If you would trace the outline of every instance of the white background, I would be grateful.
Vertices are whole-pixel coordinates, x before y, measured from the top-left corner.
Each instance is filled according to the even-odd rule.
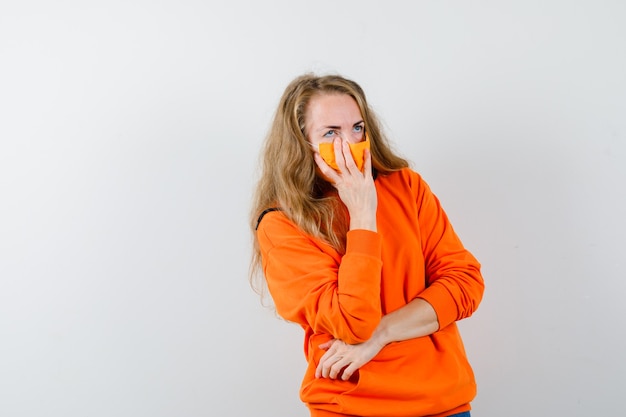
[[[66,416],[307,416],[297,394],[304,366],[301,330],[262,307],[247,283],[250,242],[247,219],[260,147],[278,100],[289,80],[306,71],[338,72],[362,84],[395,146],[427,180],[443,204],[465,244],[482,261],[487,293],[477,314],[460,324],[480,388],[472,414],[481,417],[620,415],[624,413],[626,252],[626,3],[619,1],[238,1],[2,1],[0,5],[0,416]]]

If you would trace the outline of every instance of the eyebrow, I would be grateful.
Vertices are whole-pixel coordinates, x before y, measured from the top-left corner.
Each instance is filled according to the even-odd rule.
[[[330,126],[326,126],[322,127],[316,131],[320,131],[330,129],[338,130],[341,129],[341,126],[340,126],[328,125]],[[354,123],[352,127],[355,127],[361,124],[364,124],[364,120],[357,121],[359,122]]]

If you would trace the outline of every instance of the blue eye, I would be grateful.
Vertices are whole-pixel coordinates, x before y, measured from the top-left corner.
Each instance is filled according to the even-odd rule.
[[[324,134],[324,137],[331,137],[335,135],[336,131],[334,130],[329,130],[328,132]]]
[[[354,131],[357,133],[362,133],[364,130],[364,126],[362,125],[356,125],[358,126],[354,126]]]

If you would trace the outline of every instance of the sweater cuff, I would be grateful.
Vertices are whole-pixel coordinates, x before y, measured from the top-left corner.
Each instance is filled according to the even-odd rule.
[[[439,330],[443,329],[457,320],[458,314],[455,300],[450,293],[444,286],[435,282],[423,291],[423,292],[418,296],[426,301],[432,306],[436,313],[439,325]]]
[[[369,255],[380,258],[382,254],[382,238],[380,234],[369,230],[359,229],[349,230],[346,237],[346,253],[360,253]]]

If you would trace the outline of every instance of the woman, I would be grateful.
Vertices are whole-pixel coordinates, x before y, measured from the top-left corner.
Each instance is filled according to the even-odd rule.
[[[470,404],[476,393],[475,381],[455,322],[473,314],[481,300],[484,286],[478,261],[462,246],[439,203],[423,179],[409,168],[407,162],[392,152],[360,86],[344,77],[304,75],[291,82],[282,96],[263,150],[263,163],[251,217],[254,236],[253,270],[262,271],[279,316],[299,324],[305,331],[305,356],[309,364],[299,393],[313,417],[328,416],[469,416]]]

